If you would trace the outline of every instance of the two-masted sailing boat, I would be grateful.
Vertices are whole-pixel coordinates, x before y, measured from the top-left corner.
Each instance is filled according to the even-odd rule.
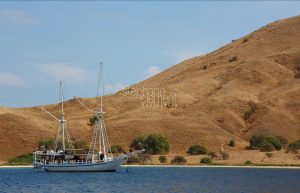
[[[64,94],[62,81],[60,85],[61,114],[59,119],[43,108],[41,109],[57,121],[60,123],[56,134],[54,149],[49,150],[45,149],[39,150],[33,152],[33,164],[34,168],[42,169],[46,171],[56,171],[54,172],[63,171],[116,171],[122,163],[124,163],[129,155],[123,153],[116,156],[112,154],[104,121],[103,102],[102,103],[103,89],[103,77],[102,62],[101,64],[99,77],[100,93],[98,110],[95,112],[85,106],[77,97],[76,100],[88,110],[95,113],[95,121],[93,134],[88,153],[77,154],[74,149],[71,138],[69,133],[64,115]]]

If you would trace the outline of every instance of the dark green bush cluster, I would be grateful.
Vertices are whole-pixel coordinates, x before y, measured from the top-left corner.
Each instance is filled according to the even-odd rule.
[[[94,116],[90,118],[89,121],[89,125],[93,126],[96,122],[97,121],[97,117],[95,116]]]
[[[207,149],[203,146],[199,145],[193,145],[188,149],[187,153],[191,155],[203,155],[207,153]]]
[[[158,156],[160,157],[158,158],[161,164],[162,163],[167,163],[167,157],[163,155],[162,156]]]
[[[154,154],[164,154],[168,153],[170,148],[169,145],[168,140],[167,142],[166,138],[159,134],[150,134],[146,139],[142,137],[135,138],[130,146],[130,148],[137,150],[145,149],[147,153]]]
[[[205,157],[201,159],[200,163],[207,164],[211,164],[212,162],[211,158],[207,157]]]
[[[250,147],[253,149],[260,149],[258,150],[269,152],[269,151],[280,150],[283,146],[283,141],[287,140],[283,137],[266,137],[262,135],[253,135],[250,139]]]
[[[182,156],[175,156],[171,162],[173,164],[186,164],[187,163],[186,159]]]
[[[9,164],[14,165],[18,165],[31,164],[32,162],[32,153],[29,153],[25,154],[18,156],[14,158],[11,158],[8,162]]]

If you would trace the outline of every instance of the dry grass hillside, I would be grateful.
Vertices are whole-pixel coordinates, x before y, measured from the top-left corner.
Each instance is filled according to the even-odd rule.
[[[171,144],[171,153],[185,153],[188,147],[193,144],[201,144],[215,151],[220,150],[222,144],[227,144],[230,139],[235,138],[237,146],[233,148],[225,147],[230,151],[238,151],[244,149],[250,136],[257,133],[269,135],[282,135],[292,141],[300,138],[300,79],[295,79],[295,74],[300,68],[300,17],[298,16],[274,22],[242,38],[233,41],[229,44],[208,54],[186,60],[145,81],[136,84],[120,92],[105,97],[106,123],[110,140],[113,145],[117,143],[127,147],[131,143],[132,139],[138,136],[145,136],[152,132],[164,134]],[[0,108],[0,160],[8,159],[4,155],[12,156],[32,151],[39,139],[53,137],[57,124],[37,107],[16,109],[8,108]],[[66,102],[66,113],[71,136],[89,141],[91,134],[91,128],[86,124],[92,115],[84,110],[74,99]],[[156,90],[155,105],[152,100],[150,88],[164,89],[167,103],[162,107],[159,102],[162,98]],[[96,99],[82,99],[83,103],[92,108],[96,107]],[[46,109],[57,114],[58,110],[57,105],[46,105]],[[143,87],[149,90],[142,95],[135,89]]]

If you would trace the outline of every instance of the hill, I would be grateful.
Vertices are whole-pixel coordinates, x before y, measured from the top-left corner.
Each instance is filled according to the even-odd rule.
[[[244,149],[250,136],[257,133],[269,135],[281,135],[292,141],[300,138],[300,79],[295,78],[295,74],[300,70],[300,16],[298,16],[273,22],[208,54],[186,60],[146,80],[131,86],[115,94],[104,97],[108,134],[112,144],[120,144],[127,148],[133,138],[155,132],[165,135],[171,144],[171,153],[185,153],[190,145],[199,143],[206,146],[210,150],[217,151],[232,138],[236,139],[237,146],[231,149],[238,151]],[[54,121],[37,107],[30,108],[0,108],[0,160],[6,160],[10,157],[32,151],[36,145],[39,139],[53,137],[57,126]],[[68,100],[65,106],[71,136],[89,141],[93,131],[87,123],[92,115],[84,110],[75,100]],[[96,105],[96,98],[80,99],[89,107],[95,109]],[[58,105],[45,105],[46,110],[58,114]]]

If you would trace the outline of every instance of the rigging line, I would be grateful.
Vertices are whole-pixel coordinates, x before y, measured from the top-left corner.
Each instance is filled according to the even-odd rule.
[[[41,110],[49,115],[57,121],[59,122],[61,121],[57,118],[43,107],[40,107]]]
[[[83,107],[88,111],[92,113],[96,113],[96,111],[92,110],[83,104],[78,98],[74,96],[74,100],[75,98],[79,103],[79,104],[83,105],[81,106]]]

